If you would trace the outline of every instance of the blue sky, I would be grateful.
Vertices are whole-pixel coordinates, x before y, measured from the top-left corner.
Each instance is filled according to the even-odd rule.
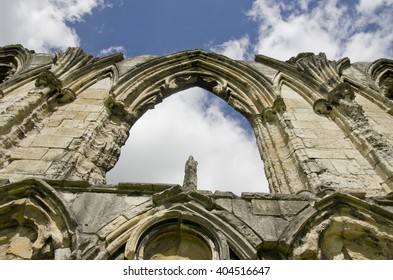
[[[75,22],[71,24],[82,39],[80,46],[87,51],[98,55],[100,50],[115,46],[123,46],[128,57],[144,54],[162,55],[184,50],[197,48],[208,49],[213,46],[234,38],[240,37],[251,31],[257,34],[257,26],[245,16],[246,11],[253,5],[251,0],[201,0],[197,1],[171,0],[167,1],[147,0],[130,1],[114,1],[112,8],[100,9],[95,9],[91,15],[87,15],[82,22]]]
[[[286,60],[300,52],[325,52],[330,60],[348,56],[351,61],[372,61],[382,57],[393,58],[393,0],[328,0],[324,1],[302,0],[107,0],[2,0],[0,14],[0,45],[19,43],[38,52],[52,52],[65,49],[70,46],[80,46],[87,52],[97,56],[104,56],[116,52],[123,52],[127,58],[144,54],[164,55],[179,51],[197,48],[220,53],[234,59],[252,60],[255,54],[262,54],[282,60]],[[242,191],[267,191],[267,184],[252,132],[243,119],[212,95],[196,88],[172,96],[144,115],[131,130],[130,137],[115,168],[108,175],[108,182],[131,181],[173,183],[182,183],[184,163],[191,153],[198,162],[199,188],[229,190],[238,194]]]

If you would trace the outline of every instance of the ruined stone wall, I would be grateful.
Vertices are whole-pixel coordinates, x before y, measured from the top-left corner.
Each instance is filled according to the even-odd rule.
[[[259,55],[252,61],[235,61],[223,56],[198,50],[181,52],[162,57],[142,56],[125,59],[120,53],[98,59],[77,48],[69,48],[65,53],[37,54],[18,45],[0,47],[0,184],[0,258],[43,259],[339,259],[391,259],[393,255],[393,199],[391,194],[393,187],[393,109],[393,64],[391,60],[383,59],[368,63],[353,63],[347,58],[332,62],[323,54],[302,53],[285,62]],[[202,191],[203,186],[197,186],[196,170],[192,169],[192,176],[186,173],[184,186],[152,184],[130,184],[106,185],[104,174],[114,166],[135,121],[165,98],[182,90],[197,86],[211,91],[247,118],[253,128],[270,189],[270,194],[244,193],[239,197],[231,193]]]

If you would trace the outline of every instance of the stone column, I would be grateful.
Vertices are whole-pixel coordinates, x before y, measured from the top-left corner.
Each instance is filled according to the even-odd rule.
[[[186,191],[196,190],[197,188],[197,168],[198,162],[194,160],[192,156],[190,156],[187,161],[185,165],[185,174],[183,184],[183,189]]]

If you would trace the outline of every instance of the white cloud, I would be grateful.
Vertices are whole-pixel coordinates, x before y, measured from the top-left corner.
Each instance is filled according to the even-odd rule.
[[[106,56],[114,53],[118,53],[120,52],[124,54],[126,53],[126,49],[122,46],[111,46],[111,47],[101,50],[99,53],[100,56]]]
[[[242,60],[248,59],[248,49],[250,45],[250,41],[248,35],[245,35],[245,36],[241,38],[236,40],[232,40],[225,42],[222,44],[211,48],[211,51],[222,54],[233,59]]]
[[[264,173],[263,164],[259,156],[254,136],[247,132],[236,119],[229,117],[225,115],[224,102],[216,98],[209,98],[207,93],[197,87],[176,94],[166,99],[153,110],[148,111],[141,119],[136,122],[130,132],[130,136],[126,145],[122,148],[122,152],[119,162],[107,175],[109,184],[124,181],[159,183],[171,183],[182,184],[184,173],[184,165],[190,154],[195,158],[198,162],[198,185],[199,189],[230,191],[239,194],[243,191],[268,192],[267,184]]]
[[[376,9],[384,4],[392,4],[393,1],[391,0],[371,0],[373,1],[367,0],[360,0],[357,6],[357,8],[359,12],[367,14],[368,13],[374,13]]]
[[[56,49],[64,49],[70,46],[79,46],[79,38],[74,29],[67,25],[68,22],[81,21],[84,15],[91,13],[92,9],[100,6],[104,6],[103,0],[31,0],[27,1],[21,0],[6,0],[1,2],[0,17],[0,45],[15,44],[19,43],[23,45],[27,48],[35,50],[37,52],[49,52]]]
[[[211,48],[225,53],[242,53],[245,58],[251,55],[246,53],[250,48],[255,53],[259,53],[279,59],[285,60],[302,52],[325,52],[330,59],[337,59],[347,56],[353,61],[372,61],[380,57],[393,57],[393,34],[391,30],[393,25],[393,0],[378,0],[372,1],[362,0],[358,2],[333,0],[323,1],[307,0],[288,2],[289,1],[255,0],[252,7],[247,13],[248,17],[257,23],[259,28],[257,38],[250,38],[248,45],[242,44],[244,37],[237,40],[231,40],[222,44],[225,48]]]

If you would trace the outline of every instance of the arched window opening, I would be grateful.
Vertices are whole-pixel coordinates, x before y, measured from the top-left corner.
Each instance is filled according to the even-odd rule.
[[[199,88],[192,88],[175,94],[156,106],[154,110],[150,110],[134,124],[130,132],[130,136],[122,151],[119,161],[107,175],[107,181],[111,184],[122,182],[174,183],[182,184],[184,173],[184,163],[191,154],[198,163],[198,190],[210,190],[231,191],[237,194],[244,192],[268,192],[268,185],[265,175],[262,161],[259,154],[252,128],[247,120],[225,102],[209,92]]]
[[[138,245],[136,259],[153,260],[209,260],[218,258],[214,242],[209,237],[206,233],[202,231],[199,227],[185,221],[182,222],[176,221],[168,221],[149,230],[142,239]]]

